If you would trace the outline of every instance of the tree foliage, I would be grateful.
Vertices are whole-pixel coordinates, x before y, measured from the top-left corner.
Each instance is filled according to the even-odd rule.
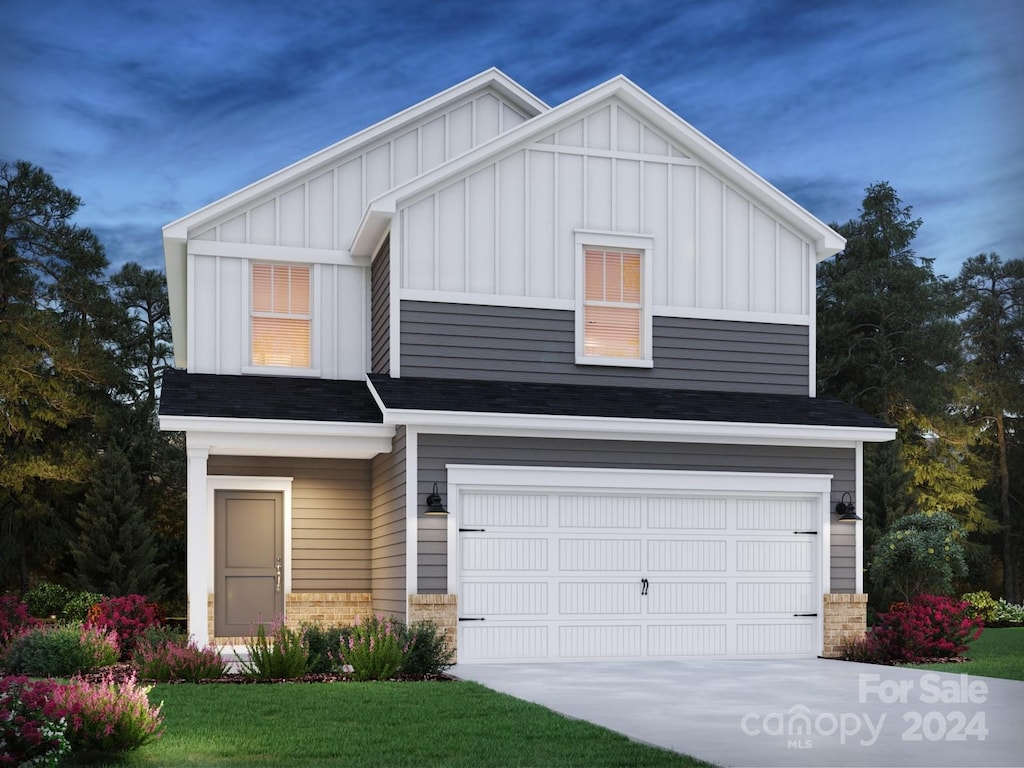
[[[866,541],[870,545],[894,520],[916,511],[943,510],[956,516],[968,529],[983,530],[991,525],[986,507],[977,499],[984,482],[981,469],[969,451],[975,436],[953,408],[961,360],[956,296],[952,282],[934,273],[931,260],[918,257],[912,247],[920,223],[890,185],[884,182],[867,187],[859,217],[837,227],[848,243],[833,261],[821,263],[818,273],[818,372],[821,391],[838,396],[897,427],[896,442],[865,446],[865,461],[869,468],[864,500]]]
[[[91,437],[110,389],[116,386],[119,374],[110,346],[116,325],[116,309],[101,280],[108,261],[95,234],[71,222],[81,200],[59,187],[45,171],[26,162],[0,165],[0,359],[4,360],[0,370],[0,578],[26,588],[29,572],[49,544],[67,534],[67,518],[60,513],[67,495],[78,490],[92,466]]]
[[[1003,589],[1007,600],[1018,602],[1021,597],[1021,544],[1024,539],[1024,498],[1016,494],[1011,480],[1011,453],[1021,453],[1020,432],[1013,428],[1014,416],[1024,415],[1024,259],[1002,260],[998,254],[988,253],[969,258],[963,266],[956,283],[963,309],[961,325],[966,363],[963,370],[966,411],[973,422],[980,425],[979,436],[993,447],[995,456],[992,475],[998,491],[998,508],[1002,531]]]
[[[921,594],[937,594],[950,595],[954,592],[957,579],[961,579],[968,574],[962,542],[963,532],[957,521],[950,514],[940,513],[915,513],[901,518],[877,541],[872,552],[870,570],[873,584],[890,600],[908,601]]]
[[[155,416],[159,377],[170,356],[168,303],[161,273],[129,263],[108,279],[108,261],[96,235],[73,221],[82,201],[40,168],[26,162],[0,165],[0,548],[0,591],[11,589],[24,593],[34,580],[66,580],[75,563],[69,542],[78,541],[81,530],[97,531],[93,523],[109,510],[91,507],[86,519],[79,514],[85,497],[111,481],[101,457],[110,437],[116,437],[129,465],[143,519],[132,523],[158,531],[161,552],[178,559],[184,548],[184,450],[178,436],[160,433]]]
[[[77,518],[78,537],[71,545],[71,553],[74,559],[77,587],[109,595],[143,594],[154,600],[162,599],[164,587],[159,577],[160,567],[156,559],[156,540],[152,527],[139,503],[139,493],[127,457],[117,444],[111,440],[99,460],[94,481],[79,508]]]

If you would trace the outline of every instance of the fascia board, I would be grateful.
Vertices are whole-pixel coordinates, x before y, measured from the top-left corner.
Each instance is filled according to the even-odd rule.
[[[491,87],[506,96],[531,116],[551,110],[549,106],[499,70],[493,67],[451,87],[339,141],[172,222],[163,228],[164,236],[187,237],[189,228],[200,228],[206,223],[297,178],[381,138],[390,132],[395,131],[452,101],[459,99],[476,91]]]
[[[382,438],[391,439],[395,433],[394,425],[380,424],[268,419],[254,419],[161,415],[159,419],[161,431],[185,431],[191,433],[213,432],[220,433],[234,433],[252,436],[258,435],[273,437],[288,435],[295,436],[324,436],[337,438],[368,439]]]
[[[644,440],[697,440],[777,443],[782,440],[800,443],[826,443],[887,442],[895,439],[896,429],[834,426],[768,424],[756,423],[636,419],[528,414],[499,414],[480,412],[433,411],[409,409],[384,409],[384,424],[415,426],[421,428],[481,429],[493,434],[495,430],[562,432],[580,437],[601,435],[606,439],[625,439],[627,435]]]
[[[585,112],[605,99],[617,97],[682,145],[692,147],[697,161],[720,174],[743,192],[749,192],[757,202],[802,233],[814,243],[817,261],[829,257],[846,247],[844,238],[626,77],[620,75],[567,101],[476,148],[382,195],[369,203],[368,209],[392,214],[407,203],[433,191],[455,177],[469,175],[479,166],[492,161],[555,129],[558,124]]]
[[[168,303],[171,320],[171,329],[175,368],[187,369],[188,359],[187,273],[187,248],[185,239],[164,237],[165,275],[168,291]]]

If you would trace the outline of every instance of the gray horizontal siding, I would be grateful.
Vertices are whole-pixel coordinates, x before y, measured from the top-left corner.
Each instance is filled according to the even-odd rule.
[[[833,474],[832,501],[838,501],[843,491],[853,491],[855,480],[855,458],[853,449],[836,449],[580,440],[563,440],[536,438],[500,438],[454,435],[419,435],[418,498],[423,500],[437,481],[443,499],[447,500],[446,464],[461,464],[578,467],[708,471],[730,471]],[[445,593],[447,589],[446,564],[446,520],[421,516],[419,520],[419,539],[418,585],[420,593]],[[831,592],[854,592],[854,527],[836,524],[831,529]]]
[[[389,373],[390,363],[390,240],[387,239],[374,259],[371,268],[371,373]]]
[[[327,591],[365,592],[371,589],[370,512],[370,465],[369,461],[328,459],[210,456],[207,472],[212,475],[265,476],[292,477],[292,553],[291,568],[293,592]]]
[[[573,311],[404,301],[401,310],[401,363],[403,376],[444,376],[452,378],[642,386],[786,394],[807,394],[809,378],[808,330],[805,326],[659,317],[653,318],[653,369],[579,365],[575,364],[575,323]]]
[[[406,521],[405,504],[406,482],[406,433],[404,427],[398,427],[391,453],[379,455],[372,460],[371,545],[373,611],[404,618],[406,614],[406,586],[405,582],[406,554]]]

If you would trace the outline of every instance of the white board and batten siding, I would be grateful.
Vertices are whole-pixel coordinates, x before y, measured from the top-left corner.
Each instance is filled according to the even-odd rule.
[[[444,300],[469,295],[481,303],[525,303],[534,306],[571,309],[575,294],[576,263],[575,230],[650,235],[654,240],[652,273],[654,314],[806,324],[810,322],[814,249],[811,243],[646,124],[618,100],[612,99],[585,116],[573,120],[548,136],[475,169],[464,176],[399,208],[402,296],[407,299]]]
[[[273,193],[241,210],[236,210],[205,226],[190,238],[226,242],[341,250],[347,251],[369,201],[523,123],[528,117],[495,91],[489,89],[466,97],[377,138],[373,142],[344,153]]]
[[[244,258],[205,254],[200,244],[195,252],[189,254],[189,275],[190,311],[193,316],[189,326],[189,370],[194,373],[233,374],[259,371],[250,368],[250,300],[251,260]],[[360,379],[365,375],[368,353],[369,304],[368,272],[367,268],[341,264],[314,264],[312,272],[312,367],[325,379]]]
[[[668,473],[466,467],[449,467],[449,489],[454,488],[454,559],[449,561],[458,583],[460,663],[554,660],[815,656],[821,648],[821,593],[828,590],[827,476],[759,476],[741,473]]]
[[[523,123],[527,116],[490,88],[464,98],[337,157],[246,207],[226,213],[189,237],[189,370],[202,373],[241,374],[248,365],[248,273],[251,260],[313,264],[313,367],[323,378],[356,379],[364,377],[368,362],[369,312],[368,264],[352,261],[347,250],[369,200]],[[262,246],[258,251],[221,245]]]

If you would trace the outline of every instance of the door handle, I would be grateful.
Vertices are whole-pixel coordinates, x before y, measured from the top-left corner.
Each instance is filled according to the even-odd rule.
[[[647,578],[642,578],[641,581],[642,588],[641,591],[641,595],[644,596],[648,595],[649,582]]]
[[[279,593],[282,591],[282,565],[280,561],[280,557],[277,557],[275,565],[275,584],[276,592]]]

